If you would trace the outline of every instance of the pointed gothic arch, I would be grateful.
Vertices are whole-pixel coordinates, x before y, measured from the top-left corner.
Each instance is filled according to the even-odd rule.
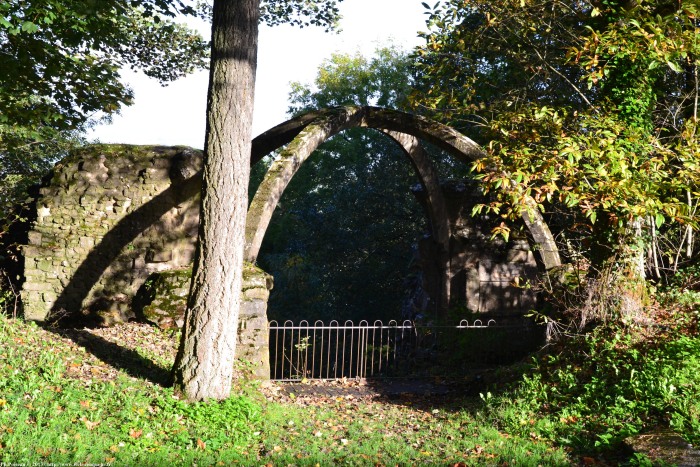
[[[449,224],[444,216],[445,208],[439,192],[436,172],[429,159],[423,155],[418,139],[424,140],[444,150],[466,164],[487,156],[478,144],[452,128],[426,118],[399,111],[368,106],[362,107],[349,106],[310,112],[276,126],[254,139],[250,164],[255,164],[270,152],[286,145],[269,169],[250,203],[246,228],[246,261],[255,261],[274,210],[288,184],[301,166],[322,143],[334,135],[349,128],[364,127],[381,131],[400,144],[416,169],[421,182],[428,192],[430,217],[436,239],[439,243],[449,239]],[[562,264],[551,232],[537,209],[532,198],[524,196],[527,209],[523,210],[522,217],[535,243],[544,267],[548,270]]]
[[[437,257],[440,273],[440,295],[437,299],[439,310],[444,311],[449,307],[451,291],[450,241],[452,234],[446,206],[434,166],[422,147],[420,140],[424,140],[442,149],[466,164],[486,156],[485,152],[473,141],[452,128],[422,117],[398,111],[368,106],[363,107],[349,106],[310,112],[283,123],[256,137],[253,142],[251,164],[257,163],[268,153],[284,146],[266,173],[249,206],[246,228],[245,260],[254,263],[257,257],[274,210],[289,183],[300,167],[323,142],[335,135],[350,128],[363,127],[380,131],[399,145],[412,164],[426,193],[426,204],[433,238],[437,246]],[[535,243],[532,248],[537,251],[546,271],[562,264],[552,235],[537,208],[534,200],[526,195],[522,217]]]

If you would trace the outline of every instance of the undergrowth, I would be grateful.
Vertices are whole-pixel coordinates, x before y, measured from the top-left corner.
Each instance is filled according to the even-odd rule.
[[[508,435],[490,425],[481,425],[469,411],[459,406],[430,405],[429,399],[401,399],[396,402],[333,398],[311,406],[266,401],[251,385],[239,384],[238,391],[249,396],[235,396],[224,402],[190,404],[173,397],[173,391],[122,373],[109,382],[90,377],[90,370],[75,378],[68,367],[97,365],[92,356],[79,346],[72,346],[33,324],[0,316],[0,462],[42,465],[48,463],[134,465],[421,465],[429,464],[472,465],[569,465],[566,453],[547,442]]]
[[[691,443],[700,444],[700,337],[697,332],[700,312],[700,298],[698,292],[674,287],[660,292],[655,324],[643,326],[603,325],[586,334],[571,338],[551,348],[543,355],[534,360],[531,370],[513,387],[499,394],[481,394],[486,404],[481,416],[509,433],[549,440],[556,445],[568,447],[577,452],[618,452],[625,437],[658,427],[668,427],[680,433]]]
[[[438,399],[361,401],[334,397],[310,407],[266,401],[251,385],[240,384],[239,395],[222,402],[189,404],[177,399],[171,390],[122,373],[110,380],[90,377],[90,370],[76,377],[70,368],[102,364],[80,346],[71,345],[33,324],[0,316],[0,462],[45,463],[105,463],[117,465],[233,465],[396,465],[567,465],[590,456],[603,458],[619,451],[621,441],[627,436],[660,426],[673,428],[692,443],[700,444],[700,337],[698,333],[699,300],[694,289],[676,287],[660,293],[655,325],[634,327],[609,324],[552,347],[537,357],[522,377],[505,390],[485,391],[481,398],[467,398],[447,403]],[[134,345],[146,347],[146,343],[134,338]],[[170,362],[155,362],[166,370]]]

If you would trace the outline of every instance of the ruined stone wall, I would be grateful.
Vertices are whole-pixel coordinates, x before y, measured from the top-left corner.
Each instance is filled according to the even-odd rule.
[[[267,305],[270,291],[273,286],[273,277],[249,263],[245,263],[243,273],[242,297],[238,323],[238,338],[236,353],[238,359],[246,362],[247,367],[242,370],[256,379],[268,379],[270,374],[269,357],[269,326],[267,316]],[[139,318],[148,321],[165,329],[175,328],[183,325],[187,298],[191,279],[191,268],[152,273],[134,300],[134,310]]]
[[[539,270],[537,262],[526,238],[512,238],[507,242],[499,237],[491,240],[491,228],[500,223],[500,219],[491,219],[485,215],[473,217],[471,213],[473,206],[486,201],[477,186],[464,181],[449,181],[441,184],[451,231],[449,250],[448,276],[450,283],[450,307],[464,306],[470,311],[504,317],[519,317],[536,306],[536,297],[533,291],[524,287],[515,286],[516,282],[523,284],[536,280]],[[440,289],[439,281],[443,280],[436,260],[440,256],[435,242],[430,236],[419,241],[419,255],[425,290],[430,297],[436,297]],[[412,191],[419,201],[425,203],[425,195],[419,186]]]
[[[199,215],[201,152],[190,148],[118,145],[95,145],[80,150],[57,164],[41,188],[37,203],[37,217],[28,234],[28,245],[24,246],[25,275],[22,296],[25,319],[44,321],[62,313],[81,313],[97,318],[100,323],[108,325],[138,316],[164,328],[182,326],[191,273],[190,268],[195,252]],[[254,378],[269,379],[268,323],[266,309],[273,278],[248,263],[244,271],[237,358],[246,362],[248,371]],[[150,278],[152,289],[143,284]]]
[[[22,291],[25,318],[42,321],[52,314],[86,312],[128,316],[132,298],[151,272],[188,267],[194,256],[198,218],[200,182],[196,175],[201,165],[201,152],[188,148],[115,145],[96,145],[85,148],[58,163],[40,191],[37,201],[37,218],[28,235],[29,243],[24,249],[26,279]]]

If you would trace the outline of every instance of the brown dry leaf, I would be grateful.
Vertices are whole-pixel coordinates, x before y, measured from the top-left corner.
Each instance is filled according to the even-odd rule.
[[[47,457],[48,456],[52,453],[52,449],[50,448],[39,447],[35,449],[37,453],[38,454],[43,457]]]
[[[85,417],[82,417],[80,420],[84,422],[85,425],[88,430],[92,430],[98,426],[101,422],[99,421],[93,422],[89,420]]]

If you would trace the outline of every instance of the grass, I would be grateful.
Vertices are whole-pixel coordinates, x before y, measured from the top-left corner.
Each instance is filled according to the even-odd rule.
[[[174,397],[172,391],[122,370],[104,369],[106,364],[74,342],[29,323],[0,316],[0,461],[25,463],[107,463],[117,465],[186,465],[190,464],[295,465],[371,465],[453,464],[568,465],[565,452],[541,441],[510,436],[489,425],[483,425],[459,406],[432,408],[423,401],[416,405],[410,400],[394,403],[346,398],[323,401],[316,405],[301,405],[298,400],[282,404],[265,400],[251,384],[238,389],[249,395],[234,397],[222,403],[186,404]],[[132,340],[137,347],[146,344],[142,336]]]
[[[485,465],[569,465],[578,463],[631,461],[629,457],[617,457],[623,437],[658,425],[670,426],[691,442],[700,443],[700,338],[697,334],[697,308],[689,300],[683,312],[670,313],[662,330],[649,334],[648,330],[602,327],[542,356],[511,386],[485,393],[481,397],[443,398],[404,396],[393,399],[334,397],[310,399],[271,396],[271,392],[244,381],[236,388],[239,395],[223,402],[185,404],[154,379],[114,363],[121,354],[134,356],[133,366],[148,360],[162,375],[172,362],[172,353],[159,353],[159,348],[174,347],[175,336],[141,328],[113,339],[115,348],[130,347],[113,357],[65,336],[29,323],[0,316],[0,463],[103,463],[117,465]]]
[[[460,407],[434,408],[421,404],[411,405],[406,400],[398,404],[383,402],[356,402],[340,400],[322,406],[308,407],[269,405],[264,424],[264,434],[261,440],[261,453],[275,465],[301,464],[306,465],[450,465],[570,465],[566,452],[545,442],[509,435],[496,429],[490,424],[483,424],[471,414],[469,408]]]
[[[112,380],[102,380],[99,362],[82,349],[32,324],[0,318],[0,458],[5,462],[39,463],[46,462],[81,463],[104,463],[154,465],[225,461],[240,457],[241,450],[252,439],[254,425],[260,421],[261,410],[259,405],[244,397],[236,397],[220,403],[185,404],[174,397],[171,390],[120,373]],[[71,368],[88,368],[87,375],[79,372],[79,377],[71,376]]]

